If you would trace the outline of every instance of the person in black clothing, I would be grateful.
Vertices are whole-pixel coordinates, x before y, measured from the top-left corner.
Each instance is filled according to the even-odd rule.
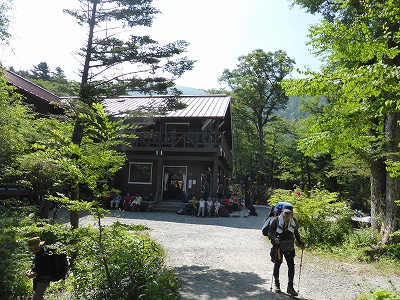
[[[271,250],[271,259],[274,264],[273,274],[275,281],[275,292],[281,293],[279,277],[279,271],[284,255],[288,268],[288,282],[287,293],[293,296],[297,296],[298,294],[294,289],[293,284],[295,272],[295,268],[294,259],[295,255],[294,242],[295,238],[301,249],[304,249],[304,244],[301,240],[298,230],[298,226],[297,222],[292,215],[293,210],[292,206],[285,206],[282,211],[281,215],[273,220],[269,227],[268,236],[272,242],[273,246]]]
[[[52,271],[54,267],[54,262],[52,257],[44,246],[45,242],[41,241],[39,237],[35,237],[28,241],[28,247],[31,252],[35,254],[33,266],[30,270],[26,271],[26,275],[33,280],[33,286],[34,294],[32,300],[42,300],[44,296],[46,290],[49,285]]]

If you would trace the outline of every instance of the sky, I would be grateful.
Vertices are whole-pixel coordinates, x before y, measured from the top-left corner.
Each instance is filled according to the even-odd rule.
[[[190,43],[185,54],[189,59],[196,60],[193,70],[187,72],[180,78],[175,81],[177,85],[202,89],[221,88],[218,80],[224,69],[235,69],[240,56],[249,54],[256,49],[261,49],[265,52],[283,50],[296,62],[295,68],[303,70],[307,66],[316,71],[322,63],[312,55],[310,47],[306,45],[309,26],[318,22],[318,17],[310,15],[296,6],[291,8],[291,1],[283,0],[248,0],[244,1],[226,0],[154,0],[153,5],[162,11],[157,15],[150,29],[146,29],[152,38],[164,43],[180,40],[184,40]],[[86,33],[70,15],[63,13],[63,8],[72,8],[78,4],[78,0],[13,0],[13,8],[10,14],[10,31],[12,35],[9,46],[2,48],[0,59],[5,67],[13,66],[17,70],[30,70],[33,66],[45,61],[52,71],[57,67],[63,69],[68,79],[79,80],[78,73],[80,66],[79,58],[76,54],[84,44]],[[290,76],[295,77],[301,76],[294,71]]]

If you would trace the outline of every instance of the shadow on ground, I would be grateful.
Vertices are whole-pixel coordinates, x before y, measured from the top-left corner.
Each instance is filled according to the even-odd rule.
[[[270,208],[266,206],[256,206],[256,211],[258,212],[258,216],[239,217],[228,217],[210,218],[206,217],[204,218],[187,215],[180,215],[175,213],[155,212],[134,212],[128,211],[110,210],[110,214],[106,215],[105,220],[109,217],[120,218],[122,223],[123,219],[138,220],[139,225],[141,220],[148,220],[164,222],[169,222],[191,224],[199,224],[217,226],[230,227],[246,229],[257,229],[261,230],[265,217],[268,215]],[[59,214],[57,221],[57,223],[69,223],[69,212],[63,209]],[[80,212],[80,216],[84,217],[89,214],[86,212]]]
[[[274,292],[270,292],[270,282],[267,282],[256,274],[248,272],[231,272],[221,269],[210,269],[209,267],[193,266],[183,266],[175,269],[181,279],[181,292],[182,300],[213,299],[249,299],[253,300],[262,299],[291,299],[295,298],[284,293],[278,294]],[[300,296],[295,299],[307,299]]]

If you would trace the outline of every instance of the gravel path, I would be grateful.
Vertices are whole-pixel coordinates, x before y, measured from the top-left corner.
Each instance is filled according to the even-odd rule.
[[[170,213],[148,212],[144,213],[132,212],[114,212],[103,220],[103,225],[118,221],[129,224],[142,224],[151,228],[149,234],[166,249],[167,257],[167,265],[175,269],[180,279],[182,300],[195,300],[278,299],[291,299],[287,294],[277,294],[270,290],[273,264],[269,260],[270,243],[266,241],[261,232],[261,228],[264,218],[268,212],[268,207],[256,206],[259,217],[201,218]],[[389,282],[390,279],[400,292],[400,278],[394,276],[390,277],[386,274],[381,274],[377,271],[371,271],[371,267],[366,264],[334,263],[320,257],[314,257],[305,249],[301,274],[299,299],[313,299],[317,300],[334,299],[356,299],[362,293],[376,288],[391,289]],[[284,261],[281,268],[281,286],[285,292],[287,281],[287,269]],[[295,290],[297,290],[299,281],[300,249],[296,258]],[[92,216],[81,217],[80,224],[95,223]]]

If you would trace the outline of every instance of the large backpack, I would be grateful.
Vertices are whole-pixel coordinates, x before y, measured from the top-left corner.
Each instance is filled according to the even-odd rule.
[[[49,252],[53,259],[53,269],[51,275],[50,281],[56,282],[65,278],[69,269],[69,265],[66,253],[63,252],[60,247],[62,244],[58,242],[48,247],[50,250]]]
[[[291,203],[287,202],[279,202],[271,209],[273,210],[273,214],[270,214],[269,216],[265,222],[262,227],[262,232],[264,236],[268,236],[269,227],[273,220],[278,217],[281,213],[283,209],[283,208],[288,206],[293,207],[293,206]]]
[[[283,208],[287,206],[293,207],[293,205],[291,203],[287,202],[279,202],[275,205],[274,210],[274,214],[275,216],[279,216],[281,213]]]
[[[263,225],[262,228],[262,232],[264,236],[268,236],[269,228],[270,225],[275,217],[274,216],[270,216],[270,218],[269,216]]]

